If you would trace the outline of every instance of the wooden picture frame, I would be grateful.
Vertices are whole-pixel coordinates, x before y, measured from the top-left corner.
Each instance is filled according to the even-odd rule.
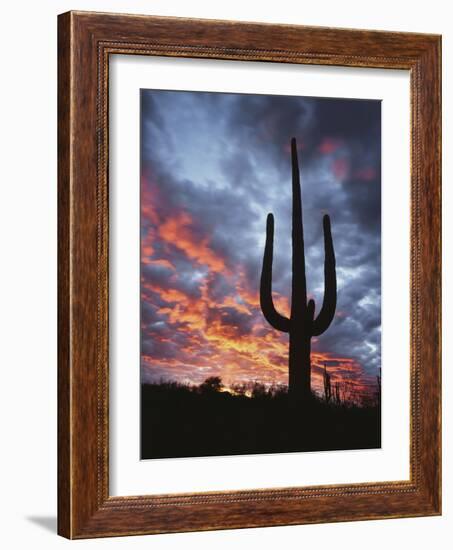
[[[80,538],[343,521],[436,515],[441,513],[441,381],[440,370],[441,343],[440,320],[441,298],[441,128],[440,123],[441,101],[441,39],[437,35],[340,29],[81,12],[70,12],[59,16],[58,27],[58,155],[58,287],[59,299],[58,322],[58,533],[68,538]],[[342,485],[124,497],[109,496],[109,401],[108,222],[108,104],[109,58],[110,54],[207,58],[410,70],[411,120],[411,212],[410,441],[410,480]]]

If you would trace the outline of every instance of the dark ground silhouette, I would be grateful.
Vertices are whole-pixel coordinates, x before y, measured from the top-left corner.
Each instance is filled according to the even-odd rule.
[[[235,387],[235,394],[224,391],[219,377],[212,377],[199,386],[190,386],[172,382],[164,382],[153,384],[143,384],[141,390],[141,459],[158,458],[315,451],[379,448],[381,444],[380,406],[377,398],[363,406],[334,402],[314,397],[308,406],[295,408],[288,399],[287,386],[266,387],[256,383]]]

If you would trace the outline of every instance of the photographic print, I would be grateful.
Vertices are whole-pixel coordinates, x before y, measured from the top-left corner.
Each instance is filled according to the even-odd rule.
[[[99,13],[75,11],[58,17],[58,534],[71,539],[440,515],[441,509],[441,36],[432,34]]]
[[[379,448],[381,444],[381,101],[375,100],[284,96],[141,89],[141,281],[141,459]]]

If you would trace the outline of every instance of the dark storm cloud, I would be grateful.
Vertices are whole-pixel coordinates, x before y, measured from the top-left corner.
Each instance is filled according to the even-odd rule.
[[[221,325],[232,328],[239,335],[249,334],[252,329],[253,321],[251,316],[240,312],[233,308],[229,307],[223,307],[209,310],[207,317],[207,322],[208,324],[217,318]]]
[[[224,296],[231,293],[234,289],[234,285],[225,277],[221,274],[215,274],[209,279],[208,284],[209,294],[212,300],[216,301],[221,302]]]
[[[297,137],[302,186],[308,292],[315,298],[317,312],[323,303],[323,254],[322,215],[329,212],[337,261],[338,293],[337,316],[328,331],[316,340],[313,350],[355,359],[371,374],[380,366],[380,256],[381,236],[380,102],[375,101],[159,91],[142,91],[142,167],[145,189],[156,208],[157,222],[142,216],[142,231],[155,231],[155,258],[169,258],[174,267],[145,265],[141,271],[145,281],[162,289],[176,289],[192,300],[209,300],[218,307],[213,314],[222,326],[234,327],[241,335],[251,330],[255,322],[255,334],[266,333],[264,320],[240,310],[241,302],[225,307],[222,301],[233,294],[240,273],[247,292],[256,294],[259,283],[267,213],[273,211],[276,223],[273,281],[274,294],[289,297],[291,281],[291,174],[289,145],[291,137]],[[158,308],[144,307],[143,319],[152,334],[169,325],[168,314],[158,313],[170,301],[153,295]],[[205,289],[201,283],[208,271],[194,270],[193,260],[210,268]],[[185,248],[172,244],[169,235],[180,235]],[[223,262],[220,268],[207,256],[208,251]],[[162,350],[154,348],[153,356],[165,357]],[[165,354],[172,357],[174,341]],[[208,236],[209,251],[202,248]],[[144,350],[153,345],[145,339]],[[178,221],[177,214],[182,212],[186,216]]]

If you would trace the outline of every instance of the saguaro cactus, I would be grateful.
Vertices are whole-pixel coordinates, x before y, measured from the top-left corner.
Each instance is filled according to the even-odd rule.
[[[311,396],[311,364],[310,360],[311,338],[322,334],[330,325],[335,314],[337,289],[336,283],[335,255],[332,240],[330,218],[326,214],[323,219],[325,257],[324,270],[324,298],[322,307],[317,317],[315,317],[315,302],[311,299],[307,301],[301,191],[296,139],[291,139],[292,171],[292,286],[290,318],[286,317],[277,312],[272,299],[272,277],[274,220],[273,213],[267,216],[266,241],[263,260],[260,289],[260,302],[263,315],[273,328],[289,334],[289,394],[293,401],[308,401]]]

